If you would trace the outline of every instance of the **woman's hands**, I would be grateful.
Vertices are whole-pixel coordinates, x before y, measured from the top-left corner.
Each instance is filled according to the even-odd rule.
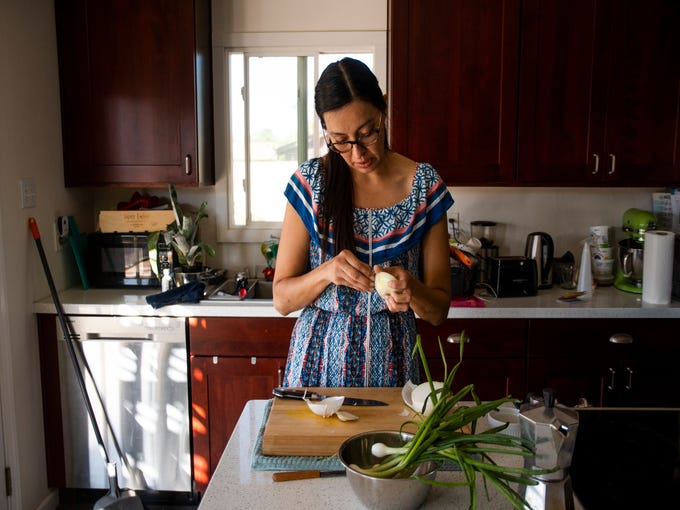
[[[393,266],[385,268],[375,265],[374,267],[375,273],[386,272],[397,278],[388,282],[387,285],[390,289],[390,293],[383,298],[387,305],[388,309],[392,312],[404,312],[408,311],[411,304],[412,295],[411,284],[413,277],[410,272],[399,266]]]
[[[371,267],[367,264],[361,261],[349,250],[344,250],[336,256],[332,258],[326,263],[327,279],[336,285],[343,285],[359,291],[371,291],[374,286],[374,275]]]

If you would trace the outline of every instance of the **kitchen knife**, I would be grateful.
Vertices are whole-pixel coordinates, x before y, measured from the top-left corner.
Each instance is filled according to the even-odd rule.
[[[288,398],[301,399],[306,398],[313,401],[321,401],[328,397],[327,396],[319,393],[310,391],[286,388],[278,387],[273,390],[274,395],[281,398]],[[345,397],[343,405],[360,406],[385,406],[389,404],[376,400]]]
[[[298,480],[316,478],[324,477],[343,476],[346,474],[346,470],[330,471],[308,470],[298,471],[276,472],[272,474],[272,480],[276,482],[280,482],[294,480]]]

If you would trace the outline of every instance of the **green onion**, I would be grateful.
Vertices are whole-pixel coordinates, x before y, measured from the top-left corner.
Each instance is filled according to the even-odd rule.
[[[462,362],[465,337],[464,330],[461,335],[459,360],[448,374],[441,339],[439,345],[444,364],[444,386],[440,389],[435,389],[423,348],[420,335],[417,336],[413,355],[419,354],[431,392],[428,398],[432,400],[433,408],[428,417],[416,411],[416,417],[402,424],[402,430],[409,425],[415,425],[417,429],[412,438],[401,448],[388,448],[383,451],[385,455],[379,463],[369,468],[356,468],[366,475],[383,478],[401,478],[415,476],[424,482],[439,486],[468,486],[470,496],[470,508],[475,510],[477,498],[476,475],[481,473],[486,491],[490,483],[518,510],[530,507],[510,483],[533,485],[537,483],[531,476],[549,473],[555,470],[539,470],[499,465],[489,455],[494,454],[512,455],[524,457],[533,456],[534,443],[530,441],[500,433],[508,424],[490,429],[482,433],[475,433],[477,420],[506,403],[519,403],[510,396],[483,403],[475,392],[473,384],[468,384],[455,393],[451,389],[454,378]],[[457,482],[442,482],[412,475],[420,464],[428,461],[457,463],[466,480]],[[472,406],[459,405],[462,399],[474,401]],[[471,433],[463,432],[466,427],[470,428]]]

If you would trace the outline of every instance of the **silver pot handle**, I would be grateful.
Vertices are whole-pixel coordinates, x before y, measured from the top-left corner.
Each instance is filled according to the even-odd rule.
[[[460,344],[461,342],[461,333],[455,333],[450,335],[446,338],[448,343],[456,344]],[[471,339],[469,335],[465,334],[465,344],[470,343]]]

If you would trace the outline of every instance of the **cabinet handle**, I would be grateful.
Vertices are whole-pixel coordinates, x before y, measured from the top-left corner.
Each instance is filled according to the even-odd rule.
[[[609,155],[611,159],[611,167],[609,172],[608,173],[609,176],[615,172],[616,158],[614,154],[609,154]]]
[[[632,383],[633,371],[630,367],[626,367],[626,370],[628,375],[627,384],[625,385],[625,389],[628,390],[632,390]]]
[[[184,170],[186,175],[191,175],[192,171],[191,159],[191,155],[187,154],[185,157],[184,166]]]
[[[281,387],[283,383],[282,379],[283,371],[281,367],[278,367],[277,373],[278,381],[278,387]]]
[[[625,333],[617,333],[612,335],[609,339],[609,343],[620,344],[632,344],[634,340],[632,335]]]
[[[456,344],[460,344],[461,342],[461,334],[459,333],[455,333],[450,335],[446,338],[448,343]],[[471,339],[469,335],[465,335],[465,344],[470,343]]]
[[[609,371],[610,379],[609,383],[607,387],[610,390],[614,390],[615,380],[615,371],[613,368],[609,368],[608,371]]]
[[[218,364],[219,360],[218,356],[213,356],[212,359],[213,364],[216,365]]]
[[[593,154],[593,156],[595,161],[594,165],[594,169],[592,173],[594,175],[598,173],[599,169],[599,155],[597,154]]]

